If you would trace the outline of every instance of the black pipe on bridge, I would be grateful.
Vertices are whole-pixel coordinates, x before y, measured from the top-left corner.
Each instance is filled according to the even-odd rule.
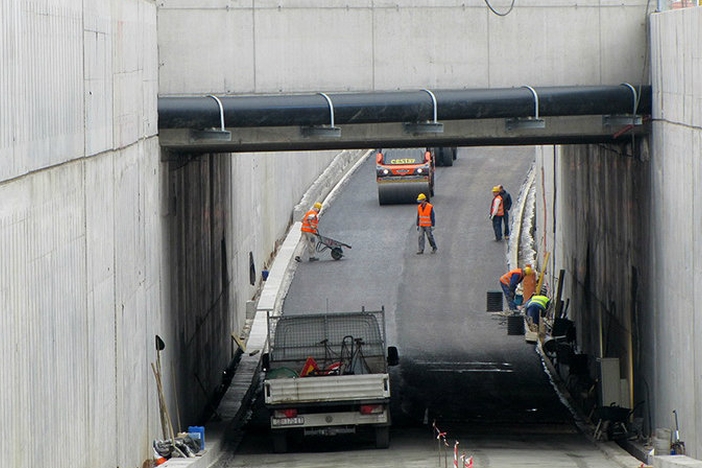
[[[232,128],[302,126],[315,126],[328,125],[331,120],[329,101],[333,106],[334,124],[372,124],[398,122],[431,122],[436,111],[437,121],[485,119],[596,115],[617,115],[634,114],[647,115],[651,113],[651,86],[634,86],[623,84],[614,86],[527,87],[514,88],[379,92],[325,94],[222,96],[215,98],[221,102],[224,116],[224,126]],[[211,96],[166,96],[158,98],[159,129],[200,129],[221,127],[219,103]],[[436,100],[435,109],[432,94]]]

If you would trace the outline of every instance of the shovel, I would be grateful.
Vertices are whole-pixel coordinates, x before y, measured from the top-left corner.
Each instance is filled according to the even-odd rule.
[[[675,425],[674,440],[671,445],[671,455],[685,455],[685,445],[684,441],[681,441],[679,432],[678,419],[676,410],[672,410],[675,418]]]

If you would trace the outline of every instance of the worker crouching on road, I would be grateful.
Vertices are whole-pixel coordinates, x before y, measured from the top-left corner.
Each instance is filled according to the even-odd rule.
[[[319,218],[319,213],[322,207],[322,203],[316,202],[313,206],[304,216],[302,220],[301,231],[305,241],[305,255],[311,263],[319,259],[315,256],[317,241]],[[297,262],[301,262],[302,260],[298,255],[294,258]]]
[[[433,205],[427,201],[427,197],[424,193],[420,193],[417,199],[418,207],[416,223],[419,234],[418,241],[418,249],[417,254],[423,254],[425,245],[425,234],[428,239],[429,243],[432,248],[431,254],[436,252],[437,248],[433,234],[433,230],[435,223],[435,215]]]
[[[510,311],[515,312],[517,311],[517,307],[515,301],[516,288],[524,279],[526,275],[531,275],[533,271],[531,267],[513,269],[500,277],[500,283]]]
[[[550,305],[550,300],[547,296],[543,295],[533,295],[527,302],[524,307],[525,314],[538,329],[540,317],[544,316],[546,311]]]

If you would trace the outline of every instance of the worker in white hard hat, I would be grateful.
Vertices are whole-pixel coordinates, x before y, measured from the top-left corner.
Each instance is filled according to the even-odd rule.
[[[508,304],[509,310],[513,312],[517,312],[517,306],[515,302],[515,297],[517,286],[523,281],[525,277],[530,275],[534,272],[531,267],[527,266],[526,267],[513,269],[500,277],[500,284]]]
[[[431,254],[436,253],[437,249],[436,243],[433,235],[433,231],[435,224],[435,215],[433,205],[429,203],[425,194],[420,192],[417,199],[418,207],[416,223],[419,234],[418,241],[418,249],[417,254],[423,254],[425,245],[425,235],[432,249]]]
[[[319,259],[315,256],[318,237],[319,212],[322,208],[322,204],[320,202],[316,202],[310,210],[303,216],[301,230],[305,240],[305,255],[311,263]],[[296,262],[301,262],[302,260],[299,255],[295,257]]]

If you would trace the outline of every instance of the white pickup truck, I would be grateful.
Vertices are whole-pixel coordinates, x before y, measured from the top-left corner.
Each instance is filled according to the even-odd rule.
[[[390,407],[390,379],[387,366],[399,364],[397,347],[387,347],[386,355],[384,309],[377,311],[348,312],[283,316],[268,315],[268,351],[263,357],[264,380],[263,384],[264,402],[269,411],[274,452],[287,452],[289,436],[295,432],[304,436],[354,433],[361,427],[374,429],[376,448],[389,447]]]

